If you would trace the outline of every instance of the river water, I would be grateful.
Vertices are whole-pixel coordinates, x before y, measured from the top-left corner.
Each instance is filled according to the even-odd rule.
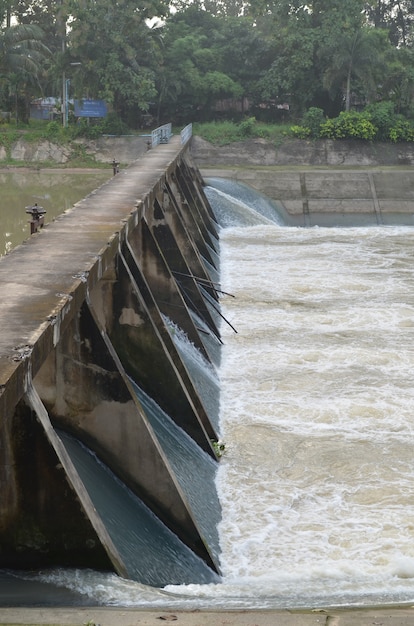
[[[221,285],[230,294],[222,298],[222,312],[237,332],[223,322],[223,349],[220,369],[221,389],[220,430],[226,449],[217,473],[217,486],[222,508],[222,519],[219,525],[223,578],[220,584],[168,586],[160,591],[109,574],[75,570],[37,573],[30,581],[37,583],[46,582],[80,594],[78,602],[147,607],[198,608],[265,608],[373,605],[414,602],[414,417],[414,229],[410,227],[377,226],[357,228],[291,228],[256,216],[252,225],[229,225],[221,231]]]
[[[222,562],[225,578],[230,585],[244,583],[245,594],[271,600],[284,606],[326,604],[358,604],[413,600],[414,596],[414,480],[413,454],[414,288],[413,228],[396,227],[299,229],[265,225],[245,229],[231,228],[222,233],[222,287],[237,297],[223,301],[224,312],[238,331],[237,336],[225,329],[222,368],[222,436],[229,448],[219,471],[218,485],[224,511],[221,526]]]
[[[0,220],[0,257],[9,252],[30,236],[29,215],[25,212],[26,207],[32,206],[36,203],[47,211],[45,215],[45,225],[55,218],[98,187],[112,176],[112,170],[92,170],[73,172],[67,172],[63,170],[45,171],[23,170],[18,169],[0,172]]]

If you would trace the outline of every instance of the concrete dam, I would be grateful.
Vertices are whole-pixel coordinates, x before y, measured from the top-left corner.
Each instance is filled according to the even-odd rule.
[[[2,331],[0,335],[0,568],[22,569],[55,566],[105,568],[148,585],[161,586],[169,583],[208,582],[220,580],[217,528],[221,510],[214,485],[218,423],[218,387],[213,377],[220,347],[218,292],[218,227],[204,193],[200,175],[180,137],[173,137],[170,142],[156,147],[25,242],[0,261]],[[208,375],[194,373],[191,352],[196,350],[199,368],[209,370]]]

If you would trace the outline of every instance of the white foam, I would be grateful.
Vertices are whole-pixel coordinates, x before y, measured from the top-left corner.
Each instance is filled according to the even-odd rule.
[[[237,327],[238,335],[223,327],[225,341],[221,371],[222,384],[221,427],[228,449],[220,467],[217,482],[224,510],[220,528],[225,582],[248,581],[251,593],[289,596],[324,598],[328,604],[343,596],[363,603],[368,592],[376,598],[410,596],[409,580],[413,573],[414,471],[412,461],[412,424],[414,353],[414,262],[410,254],[414,236],[412,228],[304,229],[256,226],[244,229],[230,228],[222,232],[222,288],[237,297],[222,299],[224,315]]]

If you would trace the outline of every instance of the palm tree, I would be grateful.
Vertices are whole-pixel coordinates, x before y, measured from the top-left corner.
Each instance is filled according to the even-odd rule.
[[[384,31],[367,27],[361,27],[353,32],[343,32],[336,44],[335,48],[330,57],[330,63],[324,74],[324,86],[329,89],[345,85],[345,110],[350,111],[351,87],[353,79],[359,79],[369,88],[373,84],[376,71],[381,63],[381,55],[385,41]]]
[[[32,74],[37,75],[41,69],[44,62],[50,55],[50,50],[42,43],[43,32],[37,25],[17,24],[0,30],[0,74],[6,74],[15,71],[24,71]]]
[[[4,86],[6,91],[12,90],[16,93],[16,75],[21,82],[19,86],[27,88],[30,84],[37,85],[39,92],[39,78],[44,68],[46,60],[50,57],[50,50],[42,43],[43,32],[37,25],[18,24],[0,29],[0,81]]]

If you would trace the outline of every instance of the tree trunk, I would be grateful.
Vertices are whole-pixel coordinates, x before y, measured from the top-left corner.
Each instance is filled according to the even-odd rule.
[[[346,85],[346,93],[345,106],[345,110],[348,112],[350,110],[351,90],[351,81],[352,65],[350,65],[348,71]]]

